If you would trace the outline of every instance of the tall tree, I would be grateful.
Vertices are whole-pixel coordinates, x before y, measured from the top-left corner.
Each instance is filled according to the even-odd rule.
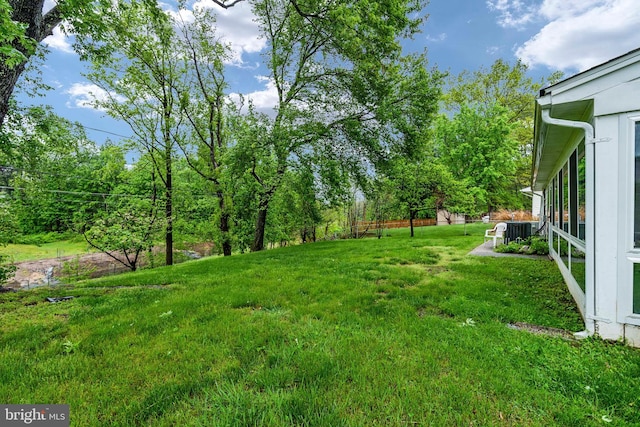
[[[97,40],[102,40],[102,32],[109,33],[109,28],[103,20],[102,10],[107,10],[113,5],[111,1],[97,0],[59,0],[48,12],[43,11],[45,0],[0,0],[0,128],[9,109],[9,101],[20,76],[24,71],[27,63],[36,50],[37,44],[53,33],[53,29],[64,20],[69,21],[69,29],[76,34],[83,35],[89,35]],[[213,3],[223,8],[229,8],[245,0],[212,0]]]
[[[182,74],[176,81],[173,88],[179,101],[179,112],[184,118],[181,128],[183,131],[176,141],[184,154],[187,162],[194,171],[212,184],[214,193],[217,198],[219,211],[217,216],[220,242],[224,256],[230,256],[232,252],[230,190],[224,171],[228,164],[227,156],[231,140],[227,123],[231,116],[237,113],[235,106],[227,99],[224,63],[230,56],[229,47],[218,41],[213,25],[216,17],[209,11],[197,8],[194,12],[194,22],[188,23],[181,21],[175,22],[180,34],[175,37],[173,44],[183,58]]]
[[[511,130],[514,125],[509,121],[509,112],[502,106],[495,104],[486,108],[478,106],[471,107],[463,105],[459,113],[452,118],[441,116],[436,126],[436,152],[443,164],[447,166],[456,180],[463,181],[476,198],[477,208],[480,212],[490,212],[499,207],[514,205],[512,186],[516,170],[517,148],[517,141],[512,138]]]
[[[400,38],[416,31],[423,18],[419,14],[423,5],[420,0],[405,0],[396,2],[349,1],[326,4],[313,1],[261,0],[255,3],[255,13],[268,44],[267,63],[278,97],[275,116],[263,133],[263,139],[243,142],[256,148],[246,151],[251,157],[251,174],[258,185],[258,209],[252,251],[258,251],[264,248],[264,233],[270,202],[278,189],[288,168],[309,152],[323,153],[331,158],[343,157],[365,168],[381,160],[388,148],[380,136],[386,130],[380,115],[382,105],[391,103],[393,82],[399,73],[395,64],[401,54]]]
[[[545,79],[535,80],[529,75],[527,65],[518,60],[514,63],[510,63],[502,59],[497,59],[489,69],[482,68],[472,72],[466,71],[451,79],[449,89],[444,97],[444,105],[453,114],[459,113],[464,106],[474,108],[480,114],[491,113],[493,105],[498,105],[504,108],[504,114],[510,126],[510,139],[517,141],[516,164],[516,170],[512,177],[509,199],[515,204],[510,207],[519,207],[525,200],[520,190],[529,185],[530,176],[533,127],[535,96],[543,85],[556,82],[562,77],[562,73],[554,72]]]
[[[86,75],[91,81],[103,89],[108,95],[106,99],[94,101],[97,106],[105,109],[110,115],[127,123],[135,136],[134,141],[137,147],[148,154],[164,187],[164,210],[165,260],[167,265],[173,264],[173,165],[176,146],[175,141],[182,136],[178,135],[180,118],[176,113],[179,101],[173,89],[182,75],[182,64],[175,52],[173,42],[174,29],[168,16],[153,2],[133,1],[114,3],[110,9],[103,9],[102,20],[107,29],[101,35],[101,42],[86,37],[79,42],[83,51],[92,61],[92,71]]]
[[[28,60],[35,52],[37,44],[52,33],[54,27],[58,25],[63,18],[61,7],[56,6],[46,13],[43,13],[44,0],[4,0],[0,0],[0,20],[2,24],[0,32],[0,126],[2,126],[9,109],[9,101],[19,77],[25,69]]]

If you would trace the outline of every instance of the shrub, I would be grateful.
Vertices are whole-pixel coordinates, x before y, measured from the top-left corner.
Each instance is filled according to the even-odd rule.
[[[10,280],[14,275],[17,268],[14,264],[6,263],[8,261],[9,257],[5,255],[0,255],[0,288]]]
[[[534,236],[517,242],[513,241],[505,245],[500,245],[495,248],[495,251],[501,253],[519,253],[531,255],[548,255],[549,252],[547,240],[543,238]]]
[[[88,264],[83,264],[80,262],[80,258],[81,257],[77,256],[72,259],[68,261],[64,262],[61,270],[61,274],[67,281],[72,282],[83,280],[90,278],[92,274],[96,271],[96,267],[92,265]]]
[[[523,244],[519,242],[511,242],[508,244],[503,244],[499,245],[495,248],[495,252],[504,253],[520,253],[523,246]]]
[[[546,239],[539,237],[532,237],[529,246],[528,254],[543,255],[548,255],[549,252],[548,243]]]

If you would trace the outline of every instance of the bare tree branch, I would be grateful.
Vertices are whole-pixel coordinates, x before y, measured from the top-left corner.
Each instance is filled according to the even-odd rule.
[[[212,0],[215,4],[225,9],[226,9],[230,8],[243,1],[244,0],[234,0],[227,4],[227,1],[225,0]]]

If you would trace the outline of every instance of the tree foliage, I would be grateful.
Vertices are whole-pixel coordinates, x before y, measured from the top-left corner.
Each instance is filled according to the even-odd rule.
[[[267,62],[270,78],[277,90],[278,100],[273,119],[260,118],[252,122],[266,124],[253,140],[239,140],[252,148],[246,150],[251,175],[258,185],[258,210],[252,251],[264,248],[264,234],[270,202],[282,183],[285,172],[309,155],[324,159],[338,160],[362,172],[381,162],[397,140],[389,137],[393,132],[388,126],[389,107],[399,102],[404,95],[397,91],[402,74],[397,62],[401,57],[400,38],[413,34],[423,20],[418,13],[423,5],[418,1],[383,2],[351,1],[327,5],[309,1],[264,0],[255,2],[255,12],[269,47]]]
[[[513,197],[516,192],[514,188],[514,175],[516,171],[517,142],[511,136],[512,123],[510,123],[508,111],[497,103],[484,108],[478,105],[473,108],[466,105],[462,106],[460,112],[451,119],[441,116],[436,127],[436,146],[437,154],[456,180],[465,184],[476,199],[476,212],[490,212],[498,207],[513,206]]]
[[[167,265],[173,264],[173,168],[180,118],[177,114],[178,99],[173,87],[179,82],[182,66],[175,55],[173,41],[174,30],[170,18],[153,2],[133,1],[114,3],[111,8],[102,8],[101,19],[105,26],[99,33],[100,37],[97,41],[92,38],[80,38],[78,44],[92,62],[92,71],[86,75],[91,81],[103,89],[108,95],[106,99],[95,101],[96,105],[105,109],[110,115],[127,123],[135,136],[133,141],[137,148],[148,154],[155,168],[157,178],[163,183],[163,192],[165,239],[165,261]]]
[[[525,185],[530,159],[533,98],[540,84],[527,77],[526,65],[498,60],[490,69],[464,73],[452,80],[447,94],[441,95],[445,75],[428,67],[426,55],[403,55],[403,38],[414,35],[424,21],[423,0],[317,2],[309,0],[254,0],[250,2],[267,47],[263,54],[269,81],[276,91],[277,103],[272,113],[259,112],[250,98],[229,96],[230,50],[215,33],[215,13],[206,9],[193,9],[193,20],[166,11],[155,0],[61,0],[53,9],[55,16],[66,18],[65,30],[76,35],[76,51],[93,65],[88,77],[108,94],[94,104],[129,124],[134,135],[130,145],[95,147],[80,128],[56,116],[45,108],[19,109],[12,103],[0,135],[0,184],[14,189],[5,199],[13,224],[25,233],[80,228],[93,245],[118,256],[131,269],[139,268],[141,254],[151,249],[163,228],[167,264],[172,262],[174,233],[212,240],[220,253],[264,249],[265,245],[314,240],[339,223],[334,212],[344,209],[354,221],[395,215],[434,216],[438,210],[475,215],[501,207],[522,207],[519,190]],[[30,55],[18,49],[21,40],[34,45],[38,38],[27,36],[28,22],[15,20],[0,33],[0,50],[16,68]],[[143,155],[132,168],[125,163],[126,151],[133,147]],[[218,6],[231,7],[243,0],[215,1]],[[441,104],[447,113],[435,118]],[[25,3],[20,0],[9,0],[10,5]],[[372,200],[360,201],[362,193]],[[29,13],[39,19],[34,7]]]
[[[105,160],[102,155],[110,150],[108,145],[100,149],[87,139],[83,129],[54,114],[50,108],[31,107],[12,111],[0,134],[3,141],[0,160],[11,213],[16,228],[22,233],[28,234],[55,231],[64,231],[72,228],[74,217],[81,212],[89,213],[96,211],[96,195],[107,192],[110,184],[106,183],[98,173]]]
[[[88,244],[106,254],[119,263],[133,271],[137,269],[143,253],[152,249],[154,245],[154,238],[158,231],[156,224],[158,216],[154,200],[125,199],[99,217],[94,220],[90,228],[83,231],[83,235]]]
[[[66,30],[79,36],[81,40],[93,39],[97,41],[104,41],[109,38],[110,27],[108,21],[103,20],[105,11],[113,7],[114,3],[106,0],[58,0],[48,12],[43,11],[45,0],[0,0],[0,128],[3,124],[5,116],[9,110],[9,102],[15,86],[20,76],[24,71],[29,60],[36,51],[37,46],[43,39],[52,34],[54,28],[64,20],[67,22]],[[245,0],[212,0],[218,7],[229,8]],[[87,58],[87,51],[79,49],[82,58]],[[156,1],[147,1],[147,5],[155,5]]]
[[[501,156],[504,172],[500,173],[503,179],[508,180],[497,194],[492,195],[487,208],[500,206],[506,208],[521,209],[527,201],[519,190],[530,185],[531,157],[533,145],[533,125],[535,97],[541,87],[546,83],[552,83],[561,78],[562,74],[558,72],[552,74],[545,80],[536,81],[529,76],[527,65],[518,60],[512,64],[498,58],[489,69],[481,68],[472,72],[466,71],[451,79],[448,90],[443,99],[445,108],[454,116],[463,115],[468,118],[459,120],[469,120],[469,111],[474,110],[478,116],[485,116],[485,120],[489,121],[496,115],[496,106],[502,109],[500,116],[509,128],[509,138],[502,140],[508,142],[504,152],[509,152],[509,157]],[[495,177],[495,171],[487,162],[489,170],[486,174]],[[488,188],[495,188],[495,184],[487,182],[482,193]],[[516,141],[516,152],[511,152],[511,142]],[[486,194],[480,194],[480,198],[487,198]]]

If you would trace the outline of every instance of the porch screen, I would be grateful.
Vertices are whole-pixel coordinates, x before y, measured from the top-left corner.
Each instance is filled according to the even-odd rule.
[[[640,245],[640,122],[635,122],[635,170],[634,213],[634,247],[639,249]]]
[[[635,162],[635,166],[634,211],[634,248],[640,248],[640,122],[635,122],[635,154],[634,158]],[[640,264],[634,264],[633,298],[633,312],[640,315]]]

